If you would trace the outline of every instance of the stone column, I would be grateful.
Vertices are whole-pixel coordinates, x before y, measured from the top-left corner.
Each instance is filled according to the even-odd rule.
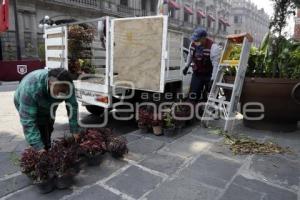
[[[25,55],[25,45],[24,30],[24,23],[25,25],[23,14],[24,13],[18,12],[19,29],[19,32],[20,44],[22,59]]]

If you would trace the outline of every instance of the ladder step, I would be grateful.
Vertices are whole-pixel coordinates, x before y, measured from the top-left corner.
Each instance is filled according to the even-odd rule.
[[[238,66],[239,64],[239,60],[223,60],[220,65],[233,66]]]
[[[228,106],[230,105],[230,102],[218,99],[210,98],[208,98],[208,102],[212,102],[222,104],[224,104]]]
[[[216,85],[219,87],[227,89],[233,89],[234,85],[235,84],[221,83],[217,83]]]

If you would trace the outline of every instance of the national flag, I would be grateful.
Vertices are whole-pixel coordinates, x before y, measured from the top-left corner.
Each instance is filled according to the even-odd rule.
[[[0,32],[3,32],[8,30],[9,26],[9,0],[3,0],[3,2],[1,6],[0,7]]]

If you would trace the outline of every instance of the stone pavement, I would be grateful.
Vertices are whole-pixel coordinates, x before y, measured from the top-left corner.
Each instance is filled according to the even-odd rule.
[[[263,156],[257,155],[234,156],[223,142],[223,138],[216,134],[217,129],[204,129],[195,124],[184,129],[173,137],[157,137],[151,134],[142,134],[135,128],[134,123],[118,123],[111,126],[116,128],[117,132],[125,134],[127,139],[130,152],[123,160],[117,160],[106,154],[102,165],[95,167],[85,167],[76,178],[76,184],[70,190],[57,190],[49,194],[41,195],[26,177],[20,173],[17,163],[18,155],[26,146],[17,115],[13,107],[12,102],[13,89],[9,91],[0,92],[0,139],[0,199],[39,199],[43,200],[52,199],[61,200],[74,199],[86,199],[115,200],[119,199],[178,200],[259,200],[300,200],[300,130],[293,133],[275,133],[267,131],[257,131],[243,127],[241,123],[236,125],[233,134],[243,134],[262,141],[271,140],[292,149],[293,154]],[[68,130],[63,106],[58,113],[55,130],[56,135],[66,134]]]

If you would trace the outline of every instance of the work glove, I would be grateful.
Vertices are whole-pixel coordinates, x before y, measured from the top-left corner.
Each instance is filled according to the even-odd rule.
[[[188,72],[189,68],[190,67],[185,67],[183,71],[183,75],[186,76]]]

